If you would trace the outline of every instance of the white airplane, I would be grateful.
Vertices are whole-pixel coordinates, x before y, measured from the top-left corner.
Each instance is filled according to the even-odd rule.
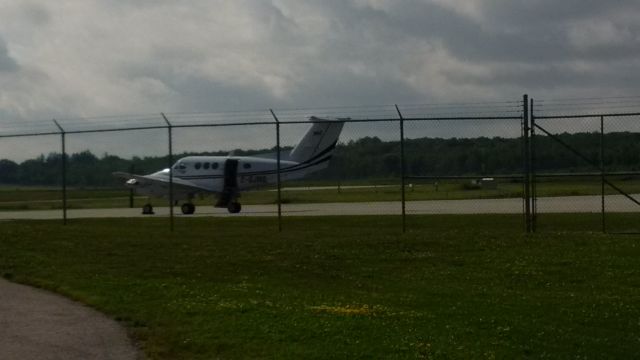
[[[230,213],[239,213],[242,207],[238,201],[240,192],[258,187],[277,183],[277,161],[271,153],[252,156],[190,156],[179,159],[173,166],[173,178],[174,200],[176,204],[184,200],[181,208],[182,214],[193,214],[196,208],[192,201],[196,195],[212,193],[218,197],[214,207],[226,207]],[[331,158],[344,124],[344,119],[328,120],[311,116],[310,120],[314,123],[298,144],[288,153],[282,153],[280,167],[281,181],[300,179],[313,172],[326,168]],[[138,194],[156,197],[169,197],[170,169],[166,169],[147,175],[135,175],[116,171],[113,176],[126,179],[125,186],[135,190]],[[153,206],[148,203],[143,206],[143,214],[153,214]]]

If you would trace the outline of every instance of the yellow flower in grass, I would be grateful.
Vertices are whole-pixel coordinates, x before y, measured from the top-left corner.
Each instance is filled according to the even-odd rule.
[[[315,306],[311,306],[310,309],[317,313],[321,313],[338,315],[349,316],[371,316],[376,314],[380,312],[381,308],[377,306],[371,306],[364,304],[366,305],[361,305],[329,306],[325,305]]]

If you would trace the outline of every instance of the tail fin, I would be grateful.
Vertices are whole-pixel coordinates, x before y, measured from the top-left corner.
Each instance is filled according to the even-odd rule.
[[[300,163],[305,162],[313,163],[317,161],[324,160],[331,155],[335,147],[344,124],[344,121],[321,119],[313,116],[309,119],[314,122],[312,126],[297,145],[291,151],[289,159]]]

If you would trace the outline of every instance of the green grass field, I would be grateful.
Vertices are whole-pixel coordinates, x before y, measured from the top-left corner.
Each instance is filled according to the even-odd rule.
[[[286,190],[282,192],[282,203],[324,203],[347,202],[399,201],[401,197],[401,190],[397,179],[372,183],[378,185],[364,188],[337,188],[337,183],[286,183],[282,186],[303,189],[307,186],[332,186],[335,188],[308,191],[302,190]],[[437,188],[434,184],[416,183],[406,187],[407,201],[508,198],[522,197],[522,184],[509,182],[501,182],[496,189],[470,189],[461,182],[440,182]],[[0,187],[0,210],[37,210],[60,209],[62,205],[60,190],[51,188]],[[73,209],[96,208],[120,208],[129,206],[129,192],[125,189],[72,189],[68,189],[68,208]],[[538,187],[538,196],[572,196],[600,194],[601,189],[598,181],[556,181],[552,182],[541,182]],[[244,204],[274,204],[277,200],[277,193],[272,189],[244,192],[240,201]],[[640,193],[640,182],[636,180],[618,181],[614,182],[625,191],[631,193]],[[211,205],[214,201],[212,196],[195,199],[196,205]],[[134,207],[141,207],[149,200],[145,197],[137,196],[134,199]],[[152,204],[166,204],[167,199],[152,199]],[[607,186],[605,190],[607,194],[618,194],[615,190]],[[361,182],[353,182],[342,185],[368,185]],[[383,185],[386,184],[396,184],[396,186]]]
[[[88,304],[123,322],[151,359],[274,358],[426,358],[430,359],[509,358],[636,358],[640,349],[640,236],[616,236],[597,233],[598,216],[559,215],[548,219],[564,232],[545,232],[530,236],[522,234],[521,216],[412,216],[408,233],[401,235],[399,217],[285,218],[284,231],[278,234],[274,218],[200,218],[176,219],[176,232],[168,234],[166,219],[130,219],[74,220],[66,227],[51,221],[3,222],[0,228],[0,273],[10,279],[51,289]],[[634,221],[630,217],[619,215],[619,221]]]

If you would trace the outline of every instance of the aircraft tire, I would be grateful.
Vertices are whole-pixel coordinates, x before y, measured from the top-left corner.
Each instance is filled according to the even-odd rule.
[[[195,213],[195,205],[191,203],[185,203],[181,206],[181,210],[183,214],[188,215]]]
[[[236,202],[230,202],[228,206],[228,212],[233,214],[238,213],[241,211],[241,204]]]
[[[148,215],[153,214],[154,214],[153,207],[151,204],[145,204],[142,209],[142,214]]]

